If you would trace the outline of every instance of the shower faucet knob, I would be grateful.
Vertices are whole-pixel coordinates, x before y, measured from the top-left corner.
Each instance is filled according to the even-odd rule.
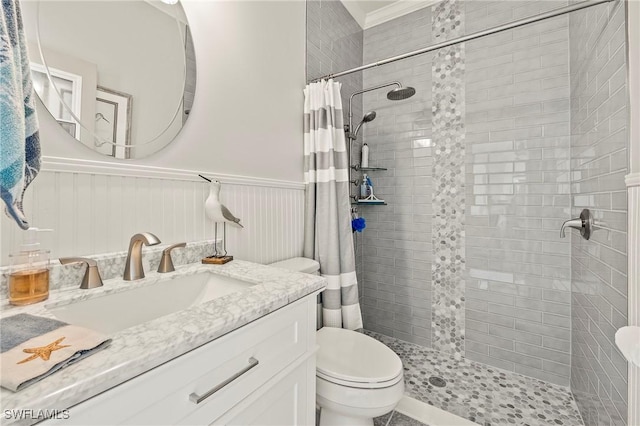
[[[592,230],[593,224],[593,220],[590,212],[588,209],[584,209],[581,213],[579,218],[572,219],[565,221],[562,225],[560,232],[560,237],[565,239],[565,230],[567,227],[577,229],[580,231],[581,236],[587,240],[589,240]]]

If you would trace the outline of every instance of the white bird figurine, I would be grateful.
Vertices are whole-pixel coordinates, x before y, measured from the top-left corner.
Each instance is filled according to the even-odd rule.
[[[216,180],[217,181],[211,181],[209,195],[205,203],[205,211],[208,218],[214,222],[230,223],[238,227],[243,228],[243,227],[240,223],[240,219],[235,217],[228,209],[228,208],[221,203],[219,197],[221,186],[220,182]]]

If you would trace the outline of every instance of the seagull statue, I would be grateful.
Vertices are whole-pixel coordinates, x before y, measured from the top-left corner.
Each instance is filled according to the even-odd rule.
[[[220,200],[220,194],[221,184],[218,180],[213,181],[199,174],[199,176],[210,183],[210,192],[208,197],[205,202],[205,212],[208,218],[214,222],[214,252],[213,256],[209,256],[203,260],[204,264],[206,259],[212,259],[211,263],[223,264],[229,261],[233,260],[233,256],[228,256],[226,248],[226,222],[236,227],[244,228],[239,219],[232,214],[227,207],[222,204]],[[219,251],[218,244],[218,223],[223,222],[223,244],[222,251]]]
[[[205,203],[205,211],[208,218],[214,222],[230,223],[236,227],[243,228],[243,226],[240,222],[240,219],[235,217],[224,204],[221,203],[219,197],[221,186],[220,182],[216,180],[213,181],[200,175],[202,178],[211,182],[209,195]]]

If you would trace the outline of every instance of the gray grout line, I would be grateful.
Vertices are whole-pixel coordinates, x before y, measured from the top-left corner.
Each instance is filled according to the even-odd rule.
[[[391,418],[392,420],[394,413],[395,415],[395,410],[393,410],[390,415],[385,425],[386,426],[390,426],[391,424]]]

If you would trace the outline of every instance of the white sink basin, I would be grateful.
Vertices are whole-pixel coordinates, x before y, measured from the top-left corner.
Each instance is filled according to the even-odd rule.
[[[250,282],[206,272],[197,274],[165,280],[154,284],[80,301],[48,310],[59,320],[76,325],[107,333],[113,333],[229,294],[246,290],[256,284]]]

